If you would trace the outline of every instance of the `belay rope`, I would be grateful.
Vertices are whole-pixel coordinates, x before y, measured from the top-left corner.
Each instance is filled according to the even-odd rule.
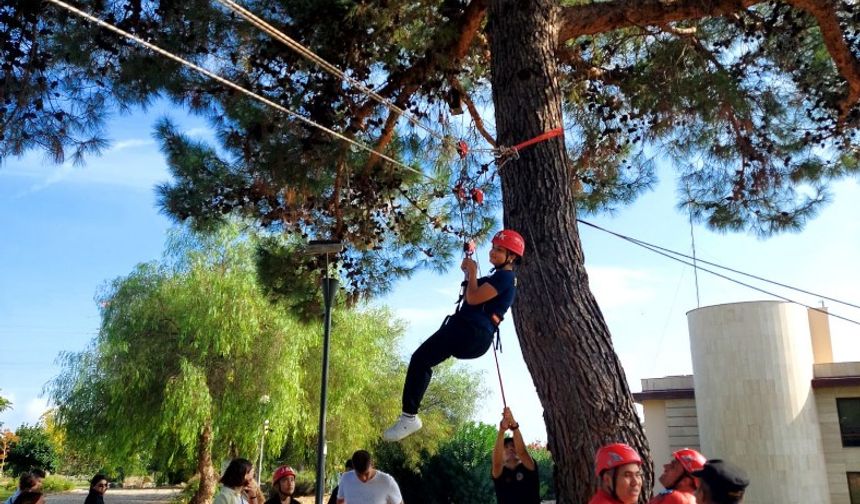
[[[451,189],[457,200],[461,226],[461,230],[459,234],[463,239],[463,252],[465,257],[471,257],[475,251],[475,239],[474,220],[477,206],[483,205],[484,194],[480,186],[480,177],[489,171],[489,164],[484,164],[475,176],[470,176],[468,163],[469,147],[464,140],[460,140],[455,147],[461,163],[458,179]],[[563,128],[559,127],[545,132],[535,137],[520,143],[512,147],[501,146],[492,150],[497,171],[511,161],[519,158],[519,151],[541,142],[563,135]],[[503,406],[507,409],[507,403],[498,355],[502,350],[499,326],[501,322],[501,316],[493,313],[492,321],[494,326],[493,351]],[[459,312],[465,299],[466,291],[468,287],[468,280],[463,280],[454,315]],[[465,215],[467,206],[472,207],[468,220],[468,230]],[[448,315],[443,322],[444,327],[452,315]],[[497,173],[493,172],[490,181],[494,178]]]

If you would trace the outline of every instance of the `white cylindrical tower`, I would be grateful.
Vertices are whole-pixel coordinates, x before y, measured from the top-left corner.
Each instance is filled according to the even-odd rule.
[[[811,386],[814,359],[806,309],[798,305],[773,301],[760,301],[711,306],[689,311],[688,318],[701,449],[708,458],[725,458],[748,470],[751,481],[744,502],[748,504],[802,504],[830,502],[824,458],[815,400]]]

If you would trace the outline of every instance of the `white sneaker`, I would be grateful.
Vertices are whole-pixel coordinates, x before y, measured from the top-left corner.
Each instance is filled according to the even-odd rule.
[[[399,441],[405,438],[421,429],[423,424],[419,417],[417,415],[409,416],[402,414],[394,424],[384,432],[383,439],[387,441]]]

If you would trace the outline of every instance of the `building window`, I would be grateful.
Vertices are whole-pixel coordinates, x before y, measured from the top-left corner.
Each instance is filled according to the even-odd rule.
[[[860,472],[848,472],[847,474],[849,491],[850,501],[851,504],[860,504]]]
[[[842,443],[844,447],[860,447],[860,398],[837,398],[837,407]],[[854,502],[860,504],[860,500]]]

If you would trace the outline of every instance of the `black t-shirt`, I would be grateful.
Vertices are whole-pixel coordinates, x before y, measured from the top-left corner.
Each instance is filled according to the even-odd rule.
[[[91,489],[84,502],[86,504],[104,504],[104,500],[103,495]]]
[[[540,490],[537,464],[533,471],[529,470],[521,462],[513,469],[504,466],[499,477],[493,479],[498,504],[540,504]]]
[[[492,333],[495,332],[495,326],[491,320],[491,315],[495,314],[503,318],[513,302],[516,294],[516,274],[511,270],[497,270],[490,276],[477,279],[478,286],[488,283],[494,287],[497,292],[496,296],[481,304],[471,305],[464,301],[458,314],[467,320],[474,326]]]
[[[264,504],[281,504],[281,501],[279,495],[275,494],[275,495],[266,500]],[[300,504],[300,502],[299,501],[294,498],[296,497],[291,496],[289,502],[289,504]]]

